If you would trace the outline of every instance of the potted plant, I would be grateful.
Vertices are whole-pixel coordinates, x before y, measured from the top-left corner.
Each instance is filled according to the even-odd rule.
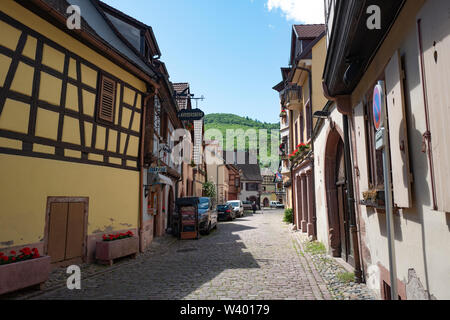
[[[138,251],[139,239],[134,236],[133,232],[129,231],[125,233],[103,235],[103,241],[96,241],[96,258],[99,263],[112,265],[114,259],[129,256],[136,257]]]
[[[282,118],[287,117],[287,111],[283,109],[280,114],[281,119]]]
[[[371,190],[364,192],[363,193],[363,200],[360,201],[361,204],[366,206],[380,209],[384,209],[385,205],[385,199],[384,190],[371,189]]]
[[[308,144],[306,144],[302,143],[298,145],[296,150],[295,150],[289,155],[289,159],[291,162],[296,160],[299,156],[303,154],[307,151],[309,151],[311,146]]]
[[[50,256],[41,256],[36,248],[31,249],[27,247],[22,249],[18,255],[16,251],[11,251],[9,255],[7,255],[0,251],[0,295],[2,294],[37,285],[42,289],[44,284],[48,279],[50,271]]]

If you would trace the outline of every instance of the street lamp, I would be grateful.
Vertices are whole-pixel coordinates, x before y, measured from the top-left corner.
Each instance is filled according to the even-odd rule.
[[[293,101],[297,101],[301,100],[302,96],[302,87],[296,84],[288,84],[284,90],[285,100],[287,104]]]

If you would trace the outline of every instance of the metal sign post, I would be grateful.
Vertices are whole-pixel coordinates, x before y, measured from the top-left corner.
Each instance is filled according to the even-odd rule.
[[[388,122],[386,108],[385,88],[384,81],[379,81],[374,90],[373,105],[373,119],[376,130],[377,128],[376,139],[376,150],[383,150],[384,183],[386,215],[386,221],[389,256],[389,264],[391,288],[391,300],[398,300],[397,278],[395,252],[394,218],[393,213],[392,187],[391,178],[390,150],[388,136],[388,129],[384,127]]]

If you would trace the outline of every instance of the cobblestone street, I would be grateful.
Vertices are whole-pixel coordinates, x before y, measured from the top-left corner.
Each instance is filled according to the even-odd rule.
[[[141,255],[135,260],[131,260],[107,272],[82,280],[82,289],[70,291],[65,287],[32,297],[34,299],[167,299],[225,299],[261,300],[266,299],[312,300],[319,299],[332,299],[324,282],[309,260],[301,253],[299,245],[292,237],[288,225],[282,223],[282,210],[266,211],[262,214],[248,214],[244,217],[231,222],[220,223],[217,230],[197,241],[172,241],[167,245],[157,247]]]

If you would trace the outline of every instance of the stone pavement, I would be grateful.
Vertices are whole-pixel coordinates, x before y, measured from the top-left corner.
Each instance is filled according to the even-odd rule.
[[[249,214],[232,222],[221,222],[216,230],[208,236],[202,236],[200,240],[184,241],[169,241],[164,245],[154,245],[151,250],[108,271],[86,278],[82,278],[82,289],[71,291],[64,287],[32,297],[32,299],[97,299],[180,300],[184,299],[221,300],[237,299],[248,300],[262,300],[266,299],[279,300],[298,300],[333,299],[325,283],[311,262],[305,257],[299,244],[294,239],[289,231],[289,226],[282,222],[283,211],[279,210],[265,210],[264,214]]]

